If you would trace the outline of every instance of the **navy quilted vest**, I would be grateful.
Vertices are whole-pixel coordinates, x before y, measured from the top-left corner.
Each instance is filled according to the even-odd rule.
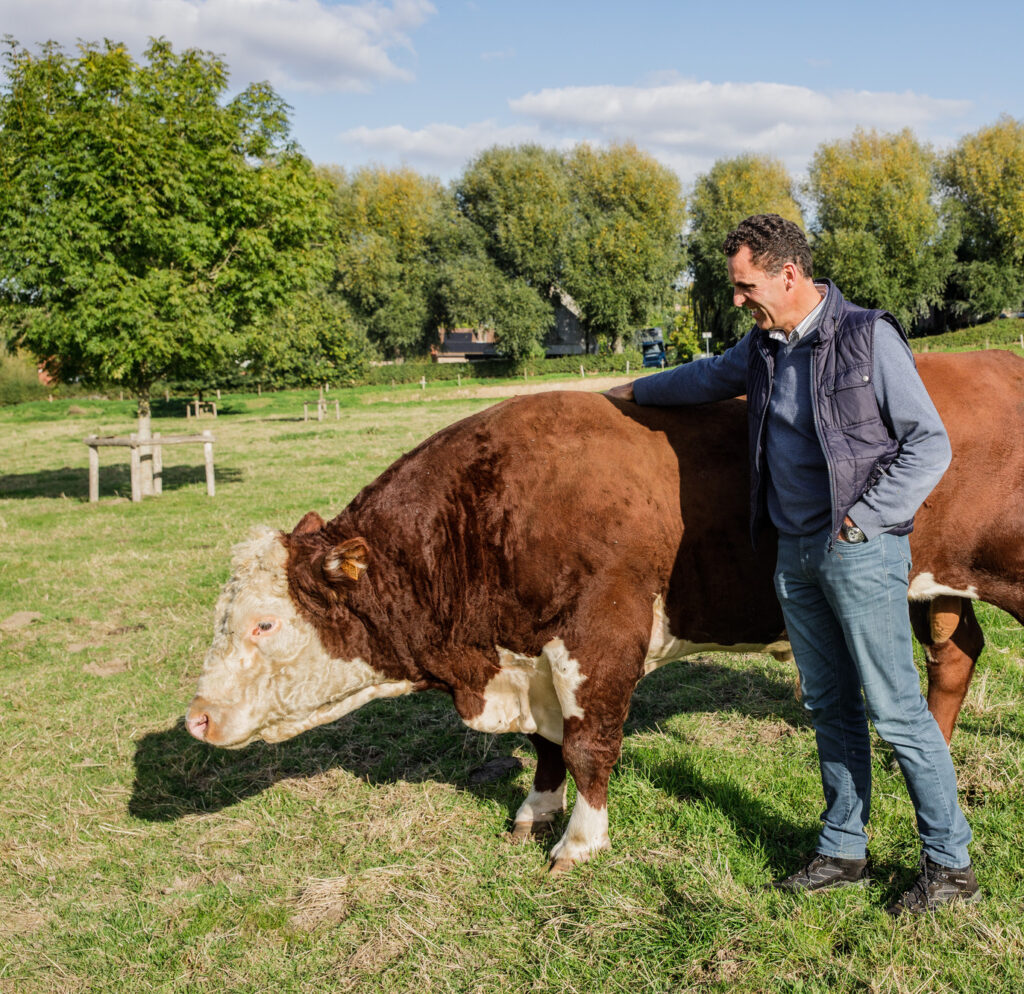
[[[893,316],[883,310],[870,310],[848,303],[832,282],[827,280],[828,292],[816,339],[812,346],[812,391],[814,423],[825,457],[830,479],[832,519],[830,541],[834,541],[849,510],[897,457],[898,448],[880,414],[873,385],[873,328],[879,317],[888,320],[906,341],[906,334]],[[766,496],[767,484],[764,462],[764,435],[767,409],[774,378],[775,355],[778,344],[764,331],[755,329],[749,353],[747,378],[749,439],[751,459],[751,528],[754,541],[767,518]],[[913,527],[913,519],[888,529],[892,534],[908,534]]]

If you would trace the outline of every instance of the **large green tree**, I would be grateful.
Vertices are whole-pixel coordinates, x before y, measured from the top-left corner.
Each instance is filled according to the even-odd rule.
[[[488,252],[505,275],[521,279],[541,293],[547,293],[561,281],[571,217],[568,182],[562,155],[534,144],[511,147],[495,146],[485,151],[469,164],[454,188],[455,199],[461,213],[486,235]]]
[[[379,354],[389,357],[404,356],[424,351],[436,331],[432,326],[431,295],[437,264],[436,246],[446,244],[443,231],[451,212],[446,209],[446,193],[436,179],[424,177],[407,168],[394,170],[368,166],[349,177],[337,171],[330,175],[334,185],[334,223],[337,265],[337,284]]]
[[[816,273],[834,279],[847,298],[862,306],[888,308],[909,329],[942,299],[943,290],[954,262],[956,232],[943,225],[934,194],[934,158],[930,149],[919,142],[908,128],[890,135],[859,129],[849,139],[823,144],[816,151],[810,167],[808,188],[814,204],[816,219],[812,244]]]
[[[733,305],[732,290],[722,244],[727,234],[746,217],[760,213],[776,213],[803,226],[802,214],[794,196],[793,181],[780,161],[766,156],[743,155],[717,161],[708,173],[698,178],[689,206],[689,233],[686,239],[689,270],[692,279],[691,300],[697,332],[711,334],[714,340],[728,344],[742,336],[751,326],[749,316]]]
[[[681,239],[685,210],[677,175],[627,142],[601,150],[586,144],[577,145],[566,161],[573,214],[562,284],[579,307],[581,323],[590,338],[603,338],[620,352],[626,333],[648,322],[650,315],[665,304],[684,266]]]
[[[964,137],[940,161],[939,174],[951,223],[956,225],[960,233],[956,262],[946,294],[946,303],[952,317],[960,321],[981,319],[997,314],[1004,308],[1018,308],[1024,298],[1024,123],[1006,115],[994,124]]]
[[[247,335],[254,325],[285,303],[304,282],[309,262],[325,232],[324,196],[308,161],[289,145],[286,106],[266,84],[251,85],[225,104],[228,72],[220,58],[191,49],[176,55],[165,40],[152,40],[139,64],[120,43],[82,44],[76,57],[49,42],[34,54],[8,40],[0,110],[0,290],[6,322],[15,342],[33,351],[58,378],[121,384],[138,396],[145,424],[152,383],[165,377],[204,377],[246,356]]]

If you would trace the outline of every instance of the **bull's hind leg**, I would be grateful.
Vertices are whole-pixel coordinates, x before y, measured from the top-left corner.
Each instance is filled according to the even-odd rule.
[[[552,821],[564,811],[566,794],[566,766],[563,758],[561,745],[549,741],[538,734],[529,734],[529,738],[536,750],[538,759],[533,785],[529,794],[516,813],[511,835],[514,840],[522,841],[549,827]]]
[[[948,595],[941,595],[928,602],[910,602],[910,612],[914,633],[925,649],[928,680],[928,706],[948,744],[972,678],[976,661],[984,645],[984,638],[969,599]]]

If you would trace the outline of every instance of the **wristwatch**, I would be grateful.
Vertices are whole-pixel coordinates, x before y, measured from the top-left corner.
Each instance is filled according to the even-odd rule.
[[[867,537],[862,530],[855,525],[848,525],[844,523],[840,530],[840,536],[845,542],[853,544],[862,543],[867,541]]]

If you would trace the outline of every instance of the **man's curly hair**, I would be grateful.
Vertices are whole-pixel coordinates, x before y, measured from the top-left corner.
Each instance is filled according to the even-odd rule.
[[[805,277],[810,278],[812,274],[812,256],[807,240],[802,230],[795,223],[775,214],[759,214],[748,217],[727,235],[722,247],[728,257],[734,256],[744,244],[749,248],[752,262],[771,276],[777,275],[786,263],[793,262]]]

